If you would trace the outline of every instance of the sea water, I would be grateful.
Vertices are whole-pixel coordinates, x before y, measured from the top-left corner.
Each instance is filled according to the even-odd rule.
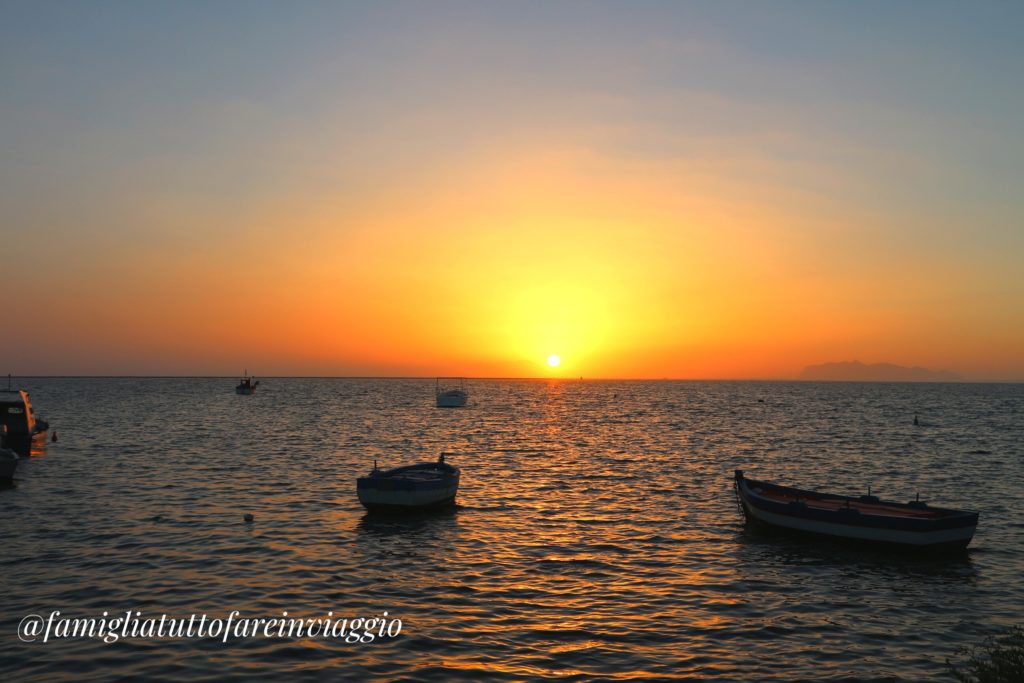
[[[435,408],[433,379],[265,379],[252,397],[234,394],[235,379],[47,378],[24,380],[37,410],[59,435],[18,468],[15,486],[0,491],[0,678],[49,681],[84,677],[210,680],[294,677],[316,680],[557,680],[698,678],[705,680],[943,680],[946,660],[958,647],[1024,619],[1024,385],[622,381],[470,380],[470,405],[460,410]],[[731,486],[736,467],[755,477],[800,487],[911,500],[981,511],[980,525],[967,554],[936,559],[757,534],[745,528]],[[115,640],[91,637],[18,638],[25,617],[115,620],[126,615],[136,619],[206,617],[214,619],[373,619],[401,629],[395,637],[280,636],[275,629],[240,637],[157,637],[141,628]],[[368,516],[355,497],[355,480],[378,463],[382,468],[436,459],[441,452],[463,472],[456,510],[398,520]]]

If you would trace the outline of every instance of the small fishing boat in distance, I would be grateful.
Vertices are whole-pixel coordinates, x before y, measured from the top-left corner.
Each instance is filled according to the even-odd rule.
[[[384,471],[378,469],[375,461],[374,468],[368,476],[357,478],[357,494],[361,503],[371,512],[403,513],[445,508],[454,505],[460,479],[460,469],[445,463],[443,452],[436,462],[415,464]]]
[[[933,507],[919,500],[903,503],[883,501],[871,494],[854,497],[798,489],[746,478],[741,470],[735,470],[734,488],[746,520],[785,530],[843,539],[922,549],[963,550],[969,545],[980,517],[978,512]]]
[[[248,377],[246,370],[244,377],[240,379],[239,384],[235,387],[236,394],[243,395],[252,395],[260,382],[258,380],[253,383],[253,378]]]
[[[7,433],[6,441],[7,447],[27,456],[30,452],[33,439],[40,437],[44,439],[49,426],[48,422],[36,416],[27,391],[23,390],[15,390],[11,388],[11,376],[8,375],[8,388],[0,391],[0,424],[6,427]]]
[[[468,393],[465,387],[465,383],[464,379],[446,379],[444,384],[442,384],[442,378],[437,378],[435,388],[436,403],[437,407],[464,407],[468,399]],[[456,386],[451,385],[457,382]]]

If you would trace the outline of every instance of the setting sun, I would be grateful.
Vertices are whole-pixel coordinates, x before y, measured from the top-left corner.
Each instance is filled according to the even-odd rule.
[[[182,3],[130,3],[130,9],[19,3],[0,22],[4,91],[0,139],[6,157],[32,161],[4,166],[0,188],[5,253],[32,253],[45,243],[47,259],[7,259],[5,274],[34,293],[12,297],[4,313],[22,324],[0,342],[5,371],[25,375],[226,376],[246,367],[265,376],[799,379],[807,367],[848,361],[930,368],[978,381],[1024,379],[1024,286],[1019,177],[1024,171],[1024,133],[1016,78],[1024,62],[1015,34],[979,28],[1018,26],[1018,1],[975,12],[965,4],[941,31],[965,30],[980,41],[968,60],[969,43],[934,39],[923,9],[894,8],[886,33],[861,42],[847,5],[808,8],[785,0],[738,22],[732,9],[682,3],[542,4],[474,3],[468,13],[457,3],[313,3],[299,11],[278,2],[236,18],[230,1],[196,9]],[[228,277],[234,263],[257,263],[274,276]],[[146,58],[134,59],[133,35],[147,35]],[[196,51],[188,60],[164,59],[183,43]],[[217,33],[239,21],[254,22],[246,31]],[[252,335],[253,320],[275,320]]]

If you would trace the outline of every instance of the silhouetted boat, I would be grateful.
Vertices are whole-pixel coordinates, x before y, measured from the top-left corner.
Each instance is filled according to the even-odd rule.
[[[368,510],[378,512],[409,512],[443,508],[454,505],[460,479],[460,468],[446,464],[442,453],[437,462],[416,464],[383,471],[379,470],[375,461],[374,468],[368,476],[357,478],[357,494],[360,501]]]
[[[877,496],[867,495],[852,497],[798,489],[746,478],[741,470],[735,470],[734,485],[739,502],[747,520],[786,530],[844,539],[924,549],[964,549],[970,543],[980,517],[977,512],[932,507],[918,500],[907,503],[881,501]]]
[[[15,451],[11,450],[6,447],[7,437],[7,429],[6,425],[0,425],[0,484],[6,484],[11,482],[19,461],[19,457]]]
[[[45,434],[49,427],[48,422],[36,416],[27,391],[10,389],[10,375],[7,390],[0,390],[0,423],[7,428],[7,447],[28,456],[32,440],[38,437],[45,438]]]
[[[235,389],[237,395],[252,395],[259,384],[258,380],[253,383],[252,378],[248,377],[247,371],[244,376],[239,382]]]
[[[468,398],[468,393],[465,387],[465,383],[463,379],[453,380],[446,380],[446,382],[458,382],[458,386],[452,387],[444,387],[441,383],[441,377],[436,380],[435,393],[437,407],[462,407],[466,405]]]

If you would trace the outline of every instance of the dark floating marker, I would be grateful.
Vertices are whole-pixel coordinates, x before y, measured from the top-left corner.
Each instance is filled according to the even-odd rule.
[[[914,418],[913,423],[915,426],[919,426],[920,423],[919,422],[918,416],[915,414]]]
[[[244,519],[246,523],[251,523],[254,521],[254,517],[252,514],[248,513],[244,515]]]
[[[55,429],[51,437],[51,442],[56,443],[58,440],[58,435],[56,430]]]

